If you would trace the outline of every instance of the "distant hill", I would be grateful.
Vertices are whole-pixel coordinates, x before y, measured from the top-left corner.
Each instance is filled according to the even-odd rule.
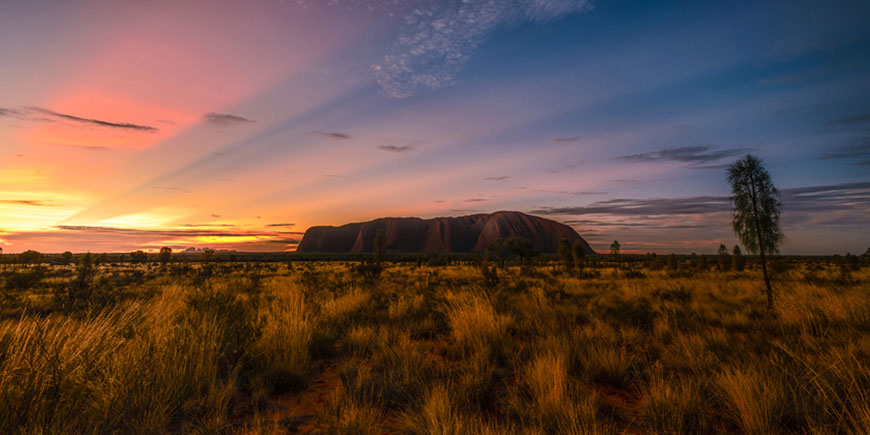
[[[297,248],[297,252],[369,252],[373,249],[375,235],[379,229],[385,232],[387,249],[396,252],[446,253],[451,252],[483,252],[490,243],[499,239],[518,236],[528,239],[536,250],[542,252],[557,252],[560,240],[567,239],[573,244],[575,240],[580,240],[588,254],[595,254],[590,246],[573,228],[555,221],[514,211],[500,211],[490,214],[478,214],[456,217],[442,217],[430,219],[412,218],[381,218],[366,222],[348,224],[340,226],[315,226],[307,230]]]

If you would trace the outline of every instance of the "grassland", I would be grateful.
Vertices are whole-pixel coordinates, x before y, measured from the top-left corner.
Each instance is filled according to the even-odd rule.
[[[379,277],[352,262],[116,264],[93,266],[1,266],[0,379],[0,433],[409,433],[432,434],[573,433],[870,433],[870,267],[845,268],[825,261],[804,261],[778,268],[775,275],[776,309],[767,314],[759,270],[724,271],[687,261],[673,269],[651,263],[590,265],[581,274],[541,260],[532,265],[482,268],[472,261],[444,266],[388,263]]]

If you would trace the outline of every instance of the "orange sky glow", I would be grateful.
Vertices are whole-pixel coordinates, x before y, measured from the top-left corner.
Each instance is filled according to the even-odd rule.
[[[831,107],[857,108],[870,88],[852,83],[867,62],[829,67],[833,79],[772,88],[761,74],[783,74],[772,51],[784,36],[773,34],[756,51],[727,39],[686,37],[707,30],[665,25],[650,38],[615,17],[628,12],[585,1],[488,3],[484,2],[292,1],[137,2],[90,0],[43,7],[23,1],[0,9],[0,230],[2,252],[127,252],[134,250],[209,248],[248,251],[292,251],[308,227],[394,216],[435,217],[517,209],[569,223],[600,252],[618,238],[627,252],[714,252],[721,242],[733,247],[723,168],[739,155],[751,151],[765,158],[786,197],[786,252],[809,253],[861,248],[854,234],[866,235],[870,183],[847,134],[837,120],[783,119],[787,104],[829,97]],[[746,67],[745,82],[761,88],[746,95],[702,88],[736,69]],[[851,47],[865,36],[840,31],[838,40],[809,33],[799,35]],[[860,128],[863,117],[846,111],[839,116]],[[604,37],[619,30],[635,43]],[[847,151],[819,151],[833,142]],[[756,127],[757,119],[780,127]],[[659,59],[677,53],[672,65]],[[711,15],[711,33],[721,19]]]

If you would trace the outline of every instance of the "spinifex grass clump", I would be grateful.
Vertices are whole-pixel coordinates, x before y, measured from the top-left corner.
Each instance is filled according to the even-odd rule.
[[[291,271],[285,264],[223,263],[148,265],[126,264],[94,266],[80,282],[82,267],[68,265],[11,267],[2,271],[4,315],[0,328],[0,430],[4,433],[282,433],[288,430],[346,433],[406,432],[411,433],[867,433],[870,421],[870,301],[867,297],[870,270],[849,264],[849,280],[843,280],[838,262],[791,261],[787,272],[777,276],[777,298],[772,317],[766,313],[761,270],[750,262],[742,271],[721,257],[699,270],[696,259],[621,257],[618,275],[608,261],[584,259],[582,273],[570,265],[566,251],[551,264],[524,259],[521,264],[492,265],[499,279],[489,286],[477,260],[436,266],[382,262],[378,279],[366,279],[354,271],[355,263],[295,263]],[[55,292],[86,281],[88,292],[76,293],[73,304]],[[628,264],[643,275],[628,275]]]

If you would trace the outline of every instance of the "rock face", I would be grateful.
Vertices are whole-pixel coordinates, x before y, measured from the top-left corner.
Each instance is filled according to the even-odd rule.
[[[385,231],[386,245],[389,251],[400,252],[446,253],[451,252],[483,252],[490,243],[499,239],[519,236],[528,239],[538,252],[557,252],[560,240],[567,239],[572,244],[579,239],[588,254],[595,254],[591,248],[573,228],[552,220],[513,211],[501,211],[490,214],[478,214],[456,217],[445,217],[429,219],[411,218],[383,218],[361,223],[352,223],[336,227],[330,226],[311,227],[305,232],[296,252],[332,252],[337,253],[360,252],[372,252],[375,236],[379,229]]]

